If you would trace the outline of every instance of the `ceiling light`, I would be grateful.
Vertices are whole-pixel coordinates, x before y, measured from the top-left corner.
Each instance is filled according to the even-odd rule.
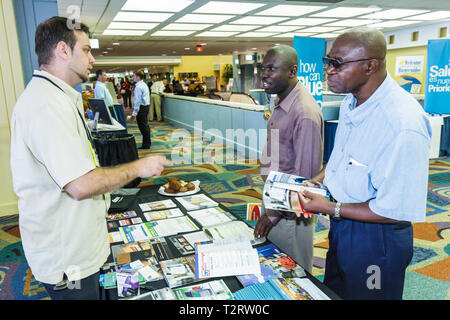
[[[104,51],[101,53],[105,54],[108,54],[108,51]]]
[[[148,30],[113,30],[107,29],[101,34],[106,35],[114,35],[133,36],[141,36],[148,32],[146,31]]]
[[[339,20],[331,23],[329,23],[324,26],[328,26],[347,27],[354,27],[367,25],[377,23],[382,21],[380,20],[374,20],[356,19],[347,19],[343,20]]]
[[[195,32],[193,31],[163,31],[162,30],[154,32],[151,36],[186,36],[191,34]]]
[[[379,8],[368,7],[364,8],[348,7],[339,7],[329,10],[325,11],[311,15],[313,17],[334,17],[343,18],[356,16],[369,13],[380,10]]]
[[[259,15],[282,16],[300,16],[319,10],[326,8],[326,6],[312,6],[292,5],[278,5],[268,9],[254,14]]]
[[[214,31],[238,31],[240,32],[249,31],[262,26],[258,25],[221,25],[211,30]]]
[[[184,50],[190,50],[190,48],[184,48]]]
[[[91,49],[99,49],[99,39],[89,39],[90,43]]]
[[[300,30],[303,32],[310,32],[314,33],[321,32],[331,32],[339,29],[343,29],[340,27],[326,27],[319,26],[317,27],[311,27]]]
[[[253,50],[257,50],[257,48],[250,48]]]
[[[211,24],[195,24],[175,23],[171,23],[163,28],[162,30],[203,30],[213,25]]]
[[[236,16],[230,15],[218,15],[198,14],[187,14],[174,22],[179,23],[220,23],[235,17]]]
[[[208,44],[206,43],[200,43],[200,45],[205,46]]]
[[[318,38],[324,38],[326,39],[335,38],[339,36],[339,34],[335,33],[321,33],[323,34],[319,34],[311,36],[311,37]]]
[[[111,22],[107,28],[108,29],[123,29],[142,30],[148,30],[152,29],[158,25],[158,23],[145,23],[125,22]]]
[[[386,21],[378,23],[372,24],[371,23],[370,27],[379,28],[389,28],[402,26],[410,24],[419,23],[423,21],[411,21],[397,20],[393,20],[391,21]]]
[[[238,24],[263,25],[268,25],[280,22],[287,19],[286,17],[267,17],[251,16],[247,16],[233,21],[229,23],[234,24]]]
[[[113,48],[107,48],[107,50],[113,50]]]
[[[182,10],[194,2],[194,0],[181,0],[159,1],[152,1],[132,0],[128,0],[122,8],[121,10],[138,11],[145,11],[168,12],[178,12]]]
[[[298,28],[298,26],[268,26],[270,27],[266,27],[256,30],[258,32],[288,32],[299,29]]]
[[[192,12],[199,13],[207,13],[230,14],[243,14],[256,9],[265,5],[266,4],[260,4],[241,2],[229,2],[215,1],[211,1],[199,8]]]
[[[325,23],[336,21],[336,19],[315,18],[298,18],[300,19],[296,19],[284,22],[280,25],[287,25],[306,26],[314,26]]]
[[[112,45],[117,46],[118,46],[121,44],[117,42],[113,43],[112,44]]]
[[[246,33],[240,34],[235,37],[271,37],[277,33],[256,32],[248,32]]]
[[[117,14],[113,20],[116,21],[125,21],[132,22],[130,21],[138,22],[140,21],[145,22],[162,22],[166,20],[172,16],[174,14],[168,13],[162,13],[140,12],[126,12],[122,11]]]
[[[391,9],[383,11],[382,11],[370,14],[360,18],[379,19],[396,19],[417,14],[428,12],[430,10],[418,10],[398,9]]]
[[[450,17],[450,11],[434,11],[436,12],[432,12],[419,15],[406,18],[404,19],[407,20],[436,20],[445,19]]]
[[[315,33],[309,33],[295,32],[291,32],[293,33],[288,33],[280,34],[273,37],[275,37],[279,38],[283,37],[292,38],[295,36],[300,36],[307,37]],[[277,45],[279,45],[278,43]]]
[[[206,31],[196,35],[198,36],[196,37],[225,37],[232,36],[238,33],[239,32],[220,32],[210,31]]]

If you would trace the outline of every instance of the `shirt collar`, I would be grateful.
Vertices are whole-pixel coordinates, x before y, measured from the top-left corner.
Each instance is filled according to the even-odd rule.
[[[47,78],[53,82],[57,85],[72,99],[76,102],[77,102],[80,96],[80,93],[64,81],[57,77],[45,71],[38,70],[34,70],[34,74],[42,76]]]
[[[350,93],[351,98],[348,101],[347,108],[347,112],[345,118],[346,123],[351,123],[356,126],[360,124],[369,114],[373,112],[375,108],[379,106],[381,101],[385,98],[392,85],[393,80],[388,73],[386,78],[370,97],[363,103],[357,107],[355,107],[356,103],[356,98]]]
[[[295,98],[296,97],[298,96],[298,91],[302,90],[301,89],[301,84],[299,80],[296,85],[280,104],[279,99],[278,95],[275,101],[275,108],[280,107],[286,112],[289,112]]]

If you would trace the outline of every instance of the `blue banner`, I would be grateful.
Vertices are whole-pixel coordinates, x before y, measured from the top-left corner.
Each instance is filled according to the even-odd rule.
[[[297,52],[299,60],[298,63],[298,70],[297,77],[308,90],[315,99],[321,108],[323,99],[322,92],[324,72],[322,59],[325,54],[325,39],[317,38],[299,37],[295,36],[293,42],[293,46]]]
[[[450,40],[446,39],[441,40],[429,40],[427,50],[427,62],[425,96],[425,111],[429,113],[450,114]]]

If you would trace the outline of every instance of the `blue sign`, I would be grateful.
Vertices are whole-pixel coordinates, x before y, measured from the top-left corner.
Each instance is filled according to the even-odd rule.
[[[428,40],[427,56],[427,60],[425,96],[425,105],[424,107],[426,112],[431,113],[450,114],[450,40],[446,39],[441,40]]]
[[[299,60],[298,63],[298,70],[297,77],[308,90],[315,99],[321,108],[323,99],[322,92],[324,72],[322,59],[325,54],[325,39],[317,38],[299,37],[295,36],[293,42],[293,46],[297,52]]]

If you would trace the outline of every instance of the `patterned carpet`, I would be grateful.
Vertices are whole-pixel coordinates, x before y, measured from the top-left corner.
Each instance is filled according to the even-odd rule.
[[[429,189],[427,207],[427,222],[414,224],[414,257],[407,270],[404,294],[404,299],[411,300],[450,300],[450,157],[430,161]],[[208,150],[206,159],[216,159],[215,163],[209,160],[206,164],[199,161],[198,154],[191,154],[192,163],[179,164],[164,171],[164,176],[177,176],[186,181],[201,180],[201,187],[233,212],[245,219],[246,203],[261,202],[263,183],[258,173],[259,169],[258,162],[254,159],[242,159],[243,155],[237,155],[230,151],[227,158],[225,146],[213,145],[203,142],[203,147]],[[0,300],[11,299],[26,299],[35,300],[48,298],[43,286],[34,279],[24,257],[18,226],[18,216],[14,215],[0,218]],[[177,138],[184,129],[165,123],[151,123],[152,148],[139,153],[140,157],[151,154],[164,155],[170,159],[181,156],[188,160],[193,141],[202,137]],[[319,216],[315,234],[314,262],[313,275],[322,281],[328,242],[329,219]],[[136,126],[130,123],[128,131],[134,135],[139,147],[141,142],[141,136]],[[154,180],[144,179],[140,185],[160,184],[165,178],[158,178]]]

